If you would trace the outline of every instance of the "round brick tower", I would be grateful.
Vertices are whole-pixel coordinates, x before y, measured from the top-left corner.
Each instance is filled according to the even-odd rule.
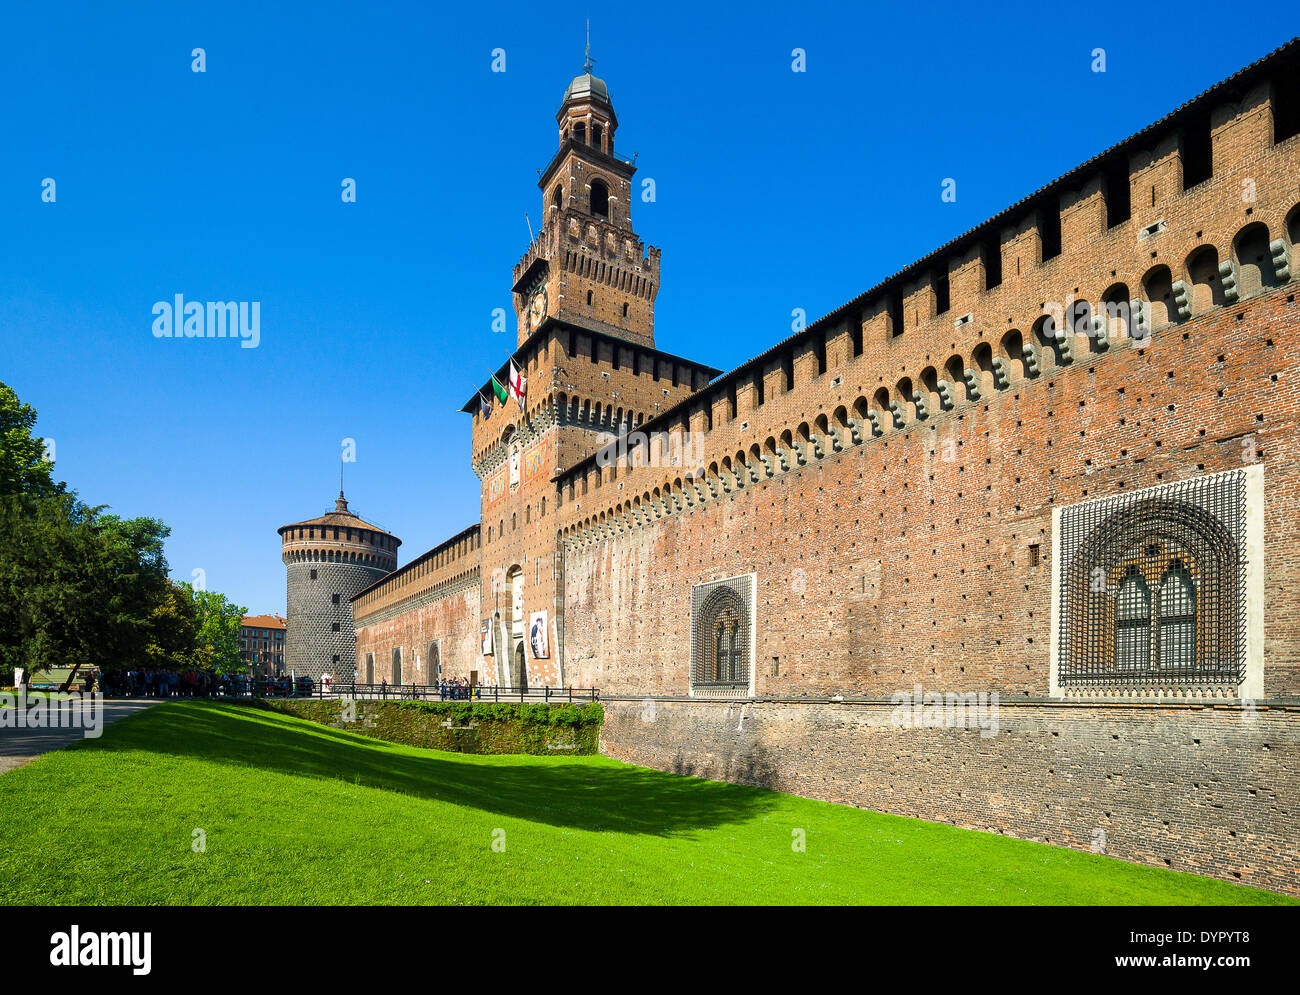
[[[318,681],[327,672],[335,682],[351,681],[356,667],[355,637],[351,601],[352,597],[396,568],[399,539],[382,529],[367,523],[350,510],[341,490],[334,509],[317,518],[284,526],[277,530],[282,540],[282,559],[287,569],[287,626],[285,654],[285,668]]]

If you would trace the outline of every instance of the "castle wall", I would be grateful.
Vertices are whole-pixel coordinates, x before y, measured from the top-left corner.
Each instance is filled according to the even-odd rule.
[[[1300,793],[1300,710],[1295,706],[1248,709],[1207,706],[1093,705],[1002,702],[993,721],[954,728],[902,722],[909,711],[889,702],[729,702],[606,698],[600,751],[620,760],[684,774],[749,784],[833,802],[1043,842],[1290,893],[1300,893],[1300,857],[1295,848],[1295,800]]]
[[[1145,349],[1117,342],[1105,356],[1054,370],[967,405],[708,500],[691,509],[566,545],[566,682],[621,693],[687,693],[691,585],[753,572],[757,580],[756,687],[757,694],[888,696],[914,682],[1021,696],[1046,696],[1049,689],[1052,509],[1085,499],[1262,463],[1264,483],[1265,584],[1264,692],[1267,697],[1300,696],[1300,518],[1300,311],[1294,284],[1158,331]]]
[[[492,673],[485,673],[479,649],[480,601],[479,593],[481,536],[479,526],[474,525],[381,579],[357,595],[351,606],[355,619],[357,673],[359,683],[430,684],[437,678],[431,663],[434,642],[446,678],[470,677],[477,670],[483,683],[493,683]],[[400,682],[394,666],[393,649],[401,650]]]
[[[478,577],[476,572],[462,584],[449,589],[446,593],[416,600],[390,612],[379,612],[361,620],[356,628],[358,682],[380,683],[429,685],[437,682],[434,661],[441,662],[443,679],[468,679],[477,670],[480,683],[494,683],[492,674],[484,672],[480,653],[479,630],[480,607]],[[399,683],[393,664],[393,649],[401,651],[401,679]],[[373,675],[367,669],[369,655],[373,657]]]
[[[963,374],[985,399],[999,390],[996,365],[1015,383],[1031,378],[1026,343],[1043,372],[1063,363],[1063,349],[1047,337],[1043,317],[1049,309],[1060,313],[1073,302],[1089,302],[1094,315],[1105,297],[1147,302],[1152,328],[1182,321],[1170,285],[1187,283],[1190,315],[1198,315],[1224,303],[1219,263],[1232,261],[1244,295],[1258,288],[1259,261],[1243,259],[1238,234],[1262,223],[1269,239],[1295,240],[1298,196],[1294,178],[1300,171],[1300,134],[1274,145],[1268,84],[1261,84],[1213,113],[1214,176],[1183,190],[1182,144],[1176,131],[1151,138],[1149,147],[1125,156],[1131,203],[1129,219],[1107,225],[1107,188],[1097,174],[1083,176],[1059,197],[1060,252],[1046,256],[1037,211],[1009,212],[979,246],[941,249],[883,286],[730,373],[659,417],[654,427],[700,434],[711,476],[725,475],[754,454],[777,457],[850,430],[854,421],[870,432],[873,417],[887,437],[895,431],[894,405],[907,424],[919,420],[918,394],[930,414],[944,407],[938,381],[947,382],[958,410],[977,402]],[[570,484],[589,491],[615,472],[588,459],[568,469],[559,482],[565,503],[560,520],[569,533],[591,527],[603,515],[623,515],[629,502],[648,503],[656,489],[680,491],[682,472],[660,466],[620,468],[618,491],[572,505]],[[1106,350],[1095,336],[1071,334],[1069,345],[1075,365],[1105,358]],[[985,264],[985,252],[996,252],[1002,274],[996,284]],[[1127,332],[1126,321],[1107,322],[1112,341]],[[934,288],[940,279],[947,286],[946,307]]]
[[[1300,657],[1300,263],[1300,134],[1289,134],[1295,112],[1273,107],[1279,85],[1293,90],[1294,52],[1237,78],[714,381],[699,365],[561,326],[527,339],[517,356],[531,382],[525,412],[512,403],[473,418],[472,452],[484,497],[477,612],[507,615],[521,577],[523,615],[552,608],[557,655],[529,679],[600,689],[610,705],[603,750],[621,759],[1089,849],[1104,832],[1109,854],[1300,893],[1293,854]],[[1225,585],[1244,605],[1218,615],[1192,610],[1196,639],[1209,624],[1247,628],[1247,680],[1228,687],[1158,687],[1159,705],[1100,681],[1059,700],[1059,513],[1086,502],[1245,469],[1244,582]],[[734,578],[753,596],[746,625],[749,685],[702,693],[691,685],[693,588]],[[454,624],[461,587],[425,591],[403,568],[384,603],[358,616],[359,638],[380,654]],[[996,736],[951,727],[908,729],[893,723],[892,696],[923,691],[999,696],[1003,716]],[[596,456],[610,433],[635,427],[655,440],[614,463]],[[545,471],[501,482],[514,447],[526,465],[543,445]],[[663,459],[661,432],[685,447],[681,459]],[[553,266],[599,267],[599,260],[554,256]]]

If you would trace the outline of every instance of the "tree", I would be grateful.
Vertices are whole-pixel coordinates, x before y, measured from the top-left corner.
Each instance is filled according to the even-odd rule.
[[[159,519],[144,517],[127,519],[87,505],[62,483],[54,484],[42,441],[32,435],[37,413],[0,382],[0,674],[21,666],[35,674],[59,662],[70,666],[65,691],[83,666],[110,669],[133,667],[176,670],[211,666],[224,671],[242,670],[239,641],[243,610],[215,592],[201,592],[170,580],[163,546],[170,530]]]
[[[82,666],[112,668],[143,658],[152,636],[153,617],[170,584],[162,545],[169,531],[159,520],[147,518],[124,519],[84,505],[72,493],[0,496],[0,670],[21,666],[35,674],[59,662],[72,668],[64,688],[69,687]]]
[[[204,664],[198,645],[199,622],[197,608],[189,585],[172,581],[166,585],[149,619],[150,636],[144,651],[144,665],[147,669],[176,671],[202,668]]]
[[[238,673],[245,667],[240,647],[242,620],[247,611],[245,607],[235,605],[219,592],[190,588],[191,597],[196,610],[197,620],[197,650],[203,666],[210,667],[222,673]]]
[[[55,484],[52,478],[53,463],[45,458],[45,440],[32,436],[32,430],[36,421],[36,412],[30,405],[22,403],[12,388],[0,381],[0,495],[17,494],[51,494],[63,490],[64,484]]]

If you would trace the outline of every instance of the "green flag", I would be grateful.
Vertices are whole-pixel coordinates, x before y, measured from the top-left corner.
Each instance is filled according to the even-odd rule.
[[[508,393],[505,387],[499,382],[495,376],[492,376],[491,381],[492,389],[500,403],[505,404],[508,397]]]

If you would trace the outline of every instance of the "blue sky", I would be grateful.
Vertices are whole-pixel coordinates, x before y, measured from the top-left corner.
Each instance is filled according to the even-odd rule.
[[[276,527],[324,512],[336,494],[342,439],[357,440],[345,487],[354,510],[403,538],[402,563],[479,518],[463,402],[512,349],[515,335],[491,332],[491,309],[510,306],[511,269],[530,241],[524,212],[540,217],[537,173],[556,149],[555,111],[565,86],[582,65],[584,22],[545,5],[373,3],[39,4],[9,1],[0,17],[0,378],[39,410],[38,433],[55,440],[58,473],[92,503],[169,522],[168,558],[178,578],[195,570],[252,612],[284,611],[284,575]],[[1078,6],[747,4],[712,11],[697,3],[593,7],[592,50],[620,117],[619,149],[639,152],[640,175],[656,180],[657,202],[633,205],[638,234],[664,250],[656,332],[660,348],[728,369],[789,334],[792,308],[819,316],[1283,43],[1289,35],[1272,17],[1227,17],[1207,2],[1144,15],[1132,4]],[[261,343],[154,338],[152,306],[179,293],[189,300],[261,301]],[[357,180],[357,203],[341,202],[342,178]],[[944,178],[957,180],[957,202],[940,201]],[[193,48],[206,49],[206,73],[191,72]],[[805,49],[807,72],[791,72],[793,48]],[[1090,71],[1096,47],[1106,49],[1106,73]],[[495,48],[506,51],[506,72],[490,71]],[[56,202],[41,201],[44,178],[55,179]]]

